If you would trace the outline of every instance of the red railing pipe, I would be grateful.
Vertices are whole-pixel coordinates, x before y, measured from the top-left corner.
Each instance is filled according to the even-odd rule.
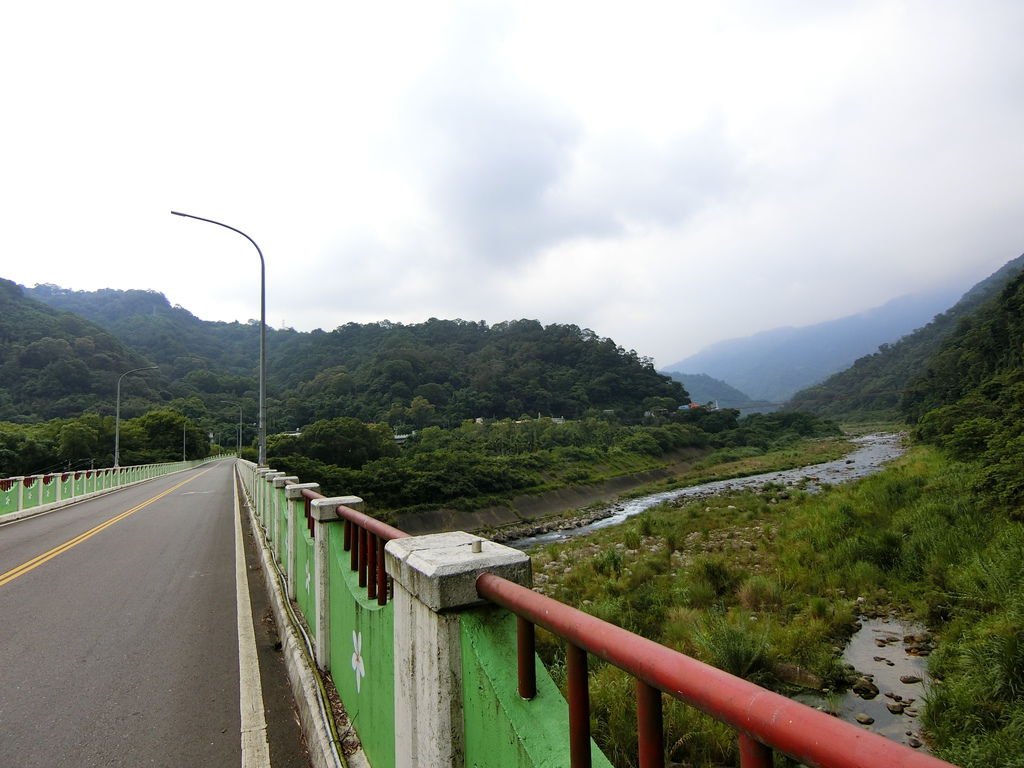
[[[607,661],[645,683],[704,712],[740,732],[742,749],[753,752],[749,744],[744,745],[744,736],[787,755],[808,766],[820,768],[864,768],[882,765],[899,765],[903,768],[950,768],[950,764],[857,727],[734,676],[490,573],[479,576],[476,583],[478,595],[557,635],[570,644]]]
[[[386,605],[388,597],[388,579],[385,568],[384,547],[387,541],[400,538],[407,538],[409,534],[354,509],[341,505],[334,510],[340,520],[344,520],[343,548],[350,552],[350,570],[357,573],[359,587],[367,589],[367,599],[376,599],[378,605]],[[302,489],[302,494],[308,507],[313,500],[327,498],[312,489]]]

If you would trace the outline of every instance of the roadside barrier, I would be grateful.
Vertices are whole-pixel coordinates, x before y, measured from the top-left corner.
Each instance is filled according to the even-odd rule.
[[[0,523],[39,514],[104,493],[209,462],[232,457],[234,455],[220,455],[199,460],[74,471],[0,479]]]
[[[318,485],[240,460],[237,464],[243,485],[288,591],[311,635],[316,666],[331,677],[373,768],[427,765],[437,768],[461,766],[611,768],[591,738],[587,659],[591,653],[636,678],[638,752],[640,768],[663,768],[665,763],[662,715],[663,693],[696,708],[736,730],[742,768],[771,768],[775,752],[819,768],[872,768],[880,765],[937,768],[947,763],[786,698],[532,591],[531,560],[524,553],[465,532],[411,536],[364,513],[359,496],[323,497]],[[566,642],[567,703],[535,653],[534,627],[540,626]]]

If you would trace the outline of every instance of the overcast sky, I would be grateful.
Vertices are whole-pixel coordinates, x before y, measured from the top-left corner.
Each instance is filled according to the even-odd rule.
[[[267,257],[267,323],[304,330],[385,319],[413,323],[432,317],[500,321],[525,317],[581,325],[667,365],[721,339],[841,317],[912,292],[954,285],[966,288],[1024,251],[1024,2],[966,2],[466,2],[51,2],[6,3],[0,14],[3,130],[0,145],[0,276],[28,285],[54,283],[74,290],[152,288],[206,320],[246,320],[259,317],[259,262],[253,246],[231,231],[169,214],[174,209],[221,221],[249,233]]]

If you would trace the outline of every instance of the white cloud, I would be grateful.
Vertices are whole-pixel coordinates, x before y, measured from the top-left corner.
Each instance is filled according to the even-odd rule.
[[[0,26],[0,64],[7,73],[5,143],[0,150],[3,276],[26,284],[157,289],[205,319],[250,319],[258,314],[258,264],[251,246],[232,232],[170,216],[172,208],[223,221],[250,233],[267,256],[268,320],[305,329],[387,318],[411,323],[433,316],[498,321],[520,317],[580,324],[667,364],[717,340],[780,325],[814,322],[861,310],[922,287],[958,282],[967,287],[1022,251],[1024,60],[1018,38],[1024,7],[1017,3],[670,3],[588,4],[572,2],[387,4],[183,2],[170,9],[102,0],[89,6],[57,1],[5,8]]]

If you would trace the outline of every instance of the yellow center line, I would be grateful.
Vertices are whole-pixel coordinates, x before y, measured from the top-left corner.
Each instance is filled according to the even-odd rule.
[[[211,471],[213,467],[183,481],[159,494],[79,535],[64,543],[0,575],[0,587],[29,572],[94,536],[109,527],[135,513]]]

